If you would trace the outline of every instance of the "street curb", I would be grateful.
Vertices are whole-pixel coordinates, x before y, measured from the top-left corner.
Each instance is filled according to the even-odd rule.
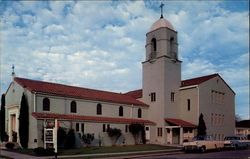
[[[119,159],[119,158],[133,158],[133,157],[137,157],[137,156],[143,157],[143,156],[149,156],[149,155],[173,154],[173,153],[179,153],[182,152],[183,153],[180,149],[167,149],[168,150],[132,151],[132,152],[100,153],[100,154],[79,154],[79,155],[61,155],[61,156],[58,156],[58,158],[69,158],[69,157],[75,158],[75,157],[93,157],[93,158],[103,158],[104,159],[104,158],[113,158],[116,159],[116,158]],[[116,155],[120,155],[120,156],[116,156]],[[146,153],[146,154],[143,154],[143,153]],[[105,156],[104,158],[102,156]],[[157,152],[159,152],[158,154]],[[49,156],[50,158],[51,156]],[[110,157],[109,156],[110,155]]]

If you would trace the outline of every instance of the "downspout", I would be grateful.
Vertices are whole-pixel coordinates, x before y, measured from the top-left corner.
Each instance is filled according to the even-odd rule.
[[[130,115],[132,119],[133,117],[133,109],[134,105],[132,104]]]
[[[197,85],[198,92],[198,96],[197,105],[198,103],[197,107],[198,117],[197,115],[199,121],[200,108],[200,104],[199,106],[200,102],[200,96],[199,87]]]
[[[33,112],[36,112],[36,92],[34,92],[34,101],[33,99],[34,103],[33,102],[34,106],[33,104],[34,108]]]

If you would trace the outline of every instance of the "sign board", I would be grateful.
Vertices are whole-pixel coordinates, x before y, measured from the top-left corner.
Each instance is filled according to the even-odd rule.
[[[48,142],[53,142],[53,128],[45,128],[45,142],[50,143]]]
[[[58,122],[56,118],[54,122],[50,121],[49,121],[45,123],[44,134],[44,148],[52,148],[52,146],[55,150],[55,154],[57,159],[57,132]]]

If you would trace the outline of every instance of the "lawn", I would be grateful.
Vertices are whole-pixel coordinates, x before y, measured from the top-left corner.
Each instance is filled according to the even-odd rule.
[[[173,147],[157,145],[149,144],[145,145],[135,145],[119,146],[101,147],[78,148],[74,149],[59,149],[58,151],[58,155],[69,155],[86,154],[91,154],[106,153],[125,152],[144,151],[157,150],[172,149]],[[32,155],[35,155],[33,151],[33,149],[16,149],[10,151],[21,153]]]
[[[89,154],[106,153],[124,152],[145,151],[150,150],[161,150],[173,148],[173,147],[157,145],[146,144],[148,145],[139,145],[121,146],[103,147],[91,147],[87,148],[73,149],[59,149],[59,155],[68,155],[85,154]]]

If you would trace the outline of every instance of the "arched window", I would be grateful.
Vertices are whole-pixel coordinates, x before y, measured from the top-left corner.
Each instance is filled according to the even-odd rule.
[[[142,112],[140,107],[138,110],[138,118],[141,118],[142,116]]]
[[[157,46],[156,39],[154,37],[151,41],[152,45],[152,52],[158,51],[157,50]]]
[[[71,104],[71,108],[70,106],[71,113],[76,113],[77,111],[77,105],[75,101],[72,101]]]
[[[119,116],[123,116],[123,107],[121,105],[119,108]]]
[[[97,105],[97,115],[101,115],[102,113],[102,106],[99,102]]]
[[[43,111],[50,111],[50,100],[48,98],[44,98],[43,101]]]
[[[175,51],[175,47],[174,49],[175,46],[174,41],[174,37],[171,37],[170,40],[170,54],[172,58],[177,59],[177,55]]]

